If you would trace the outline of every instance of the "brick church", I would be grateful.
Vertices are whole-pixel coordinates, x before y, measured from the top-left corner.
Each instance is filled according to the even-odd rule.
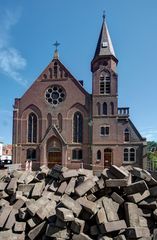
[[[92,80],[92,94],[88,93],[84,88],[82,82],[77,80],[62,63],[59,59],[57,47],[53,59],[46,68],[33,83],[21,98],[15,98],[13,117],[13,159],[14,163],[21,163],[24,167],[26,160],[31,160],[33,164],[33,169],[37,169],[41,165],[45,164],[51,167],[55,164],[61,164],[70,168],[77,168],[81,167],[88,168],[98,171],[112,164],[121,165],[131,164],[131,165],[144,167],[146,143],[146,139],[142,137],[132,122],[129,117],[129,108],[125,107],[121,108],[118,107],[118,76],[116,72],[116,68],[118,63],[104,16],[103,21],[94,56],[91,62]]]

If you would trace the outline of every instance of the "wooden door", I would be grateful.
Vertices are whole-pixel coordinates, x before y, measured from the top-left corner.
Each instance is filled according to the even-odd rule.
[[[110,149],[105,149],[104,152],[104,168],[107,168],[111,166],[112,162],[112,150]]]
[[[56,164],[62,164],[62,153],[60,152],[49,152],[48,155],[48,167],[51,168]]]

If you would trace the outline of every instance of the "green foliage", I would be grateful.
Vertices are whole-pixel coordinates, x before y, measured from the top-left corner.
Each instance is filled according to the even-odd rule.
[[[152,142],[148,142],[147,145],[148,152],[147,155],[148,159],[152,162],[152,166],[155,171],[157,168],[157,143],[153,141]]]
[[[147,148],[148,152],[152,151],[152,149],[157,149],[157,142],[153,141],[148,141],[147,144]]]

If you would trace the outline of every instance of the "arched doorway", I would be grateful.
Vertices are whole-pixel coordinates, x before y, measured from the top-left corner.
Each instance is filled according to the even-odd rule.
[[[112,149],[107,148],[107,149],[104,150],[104,168],[107,168],[111,166],[112,162],[113,154]]]
[[[54,136],[48,140],[47,145],[47,155],[48,163],[48,167],[51,168],[56,164],[62,164],[62,145],[59,139],[58,139]]]

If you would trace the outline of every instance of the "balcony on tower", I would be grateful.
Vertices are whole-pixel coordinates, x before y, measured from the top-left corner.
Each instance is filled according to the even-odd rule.
[[[118,117],[123,118],[128,118],[129,116],[129,107],[120,107],[122,108],[118,108]]]

